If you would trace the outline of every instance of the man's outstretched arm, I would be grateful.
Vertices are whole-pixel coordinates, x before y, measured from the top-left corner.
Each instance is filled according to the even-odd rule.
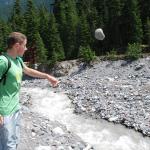
[[[24,73],[30,76],[35,77],[46,79],[51,83],[53,87],[56,87],[58,85],[59,81],[60,80],[58,80],[54,77],[46,73],[41,72],[34,69],[30,68],[26,66],[24,66],[23,71]]]

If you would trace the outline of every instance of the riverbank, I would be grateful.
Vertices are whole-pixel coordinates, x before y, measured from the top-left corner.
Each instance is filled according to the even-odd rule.
[[[26,80],[21,90],[20,99],[21,97],[21,107],[22,105],[21,112],[21,119],[21,135],[20,142],[18,148],[18,150],[75,150],[94,150],[94,148],[90,145],[82,140],[76,133],[74,133],[67,129],[63,122],[62,124],[60,121],[56,116],[57,112],[61,111],[61,104],[63,103],[58,104],[59,109],[58,110],[57,105],[53,107],[51,104],[49,105],[51,102],[56,104],[57,97],[55,97],[55,93],[51,91],[54,90],[49,86],[50,84],[45,80]],[[43,102],[45,102],[45,98],[47,102],[45,107],[44,105],[43,108],[44,110],[48,109],[49,113],[48,111],[45,116],[42,111],[39,110],[42,105]],[[59,101],[63,99],[66,101],[67,95],[62,96],[64,95],[59,96],[57,93],[58,97],[61,97],[57,99]],[[49,119],[48,115],[53,115]],[[37,101],[38,103],[36,108],[35,109]],[[69,99],[69,103],[70,105],[70,101]],[[52,112],[52,108],[54,109]],[[47,94],[44,93],[47,92]],[[63,117],[63,115],[60,116]]]
[[[62,92],[67,94],[70,98],[75,113],[79,115],[81,114],[90,116],[90,118],[94,118],[98,119],[102,118],[112,122],[125,125],[129,128],[133,128],[137,131],[141,132],[143,135],[150,136],[150,131],[149,127],[150,119],[149,115],[150,113],[150,63],[150,56],[133,62],[128,62],[123,60],[113,61],[102,61],[97,63],[90,67],[82,65],[74,66],[74,68],[68,76],[60,77],[61,83],[58,88],[52,89],[56,92]],[[27,137],[31,137],[26,141],[30,141],[28,145],[32,145],[32,149],[38,146],[43,145],[48,146],[47,150],[51,147],[53,149],[57,149],[61,148],[68,149],[93,149],[93,148],[83,141],[76,135],[67,130],[63,124],[58,123],[48,120],[39,114],[34,115],[34,112],[30,112],[30,108],[32,105],[32,99],[31,95],[27,92],[28,87],[33,89],[38,87],[41,89],[50,88],[49,83],[45,80],[36,79],[34,80],[27,80],[23,81],[22,87],[27,90],[21,92],[21,102],[24,107],[24,113],[25,119],[28,118],[25,122],[28,122],[30,127],[27,129],[27,125],[22,126],[23,131],[22,135],[24,135]],[[54,125],[49,131],[49,127],[44,127],[38,123],[43,121],[43,124],[52,124]],[[57,134],[53,134],[53,130],[56,128],[60,133]],[[60,137],[69,142],[63,142],[57,137]],[[66,134],[61,135],[62,131],[66,133]],[[46,142],[50,139],[52,139],[51,142]],[[60,144],[53,144],[55,142]],[[41,118],[40,122],[38,118]],[[26,146],[25,142],[23,145]],[[22,150],[27,150],[25,149],[19,149]],[[45,131],[45,133],[40,133]],[[75,143],[73,147],[73,143]]]
[[[75,113],[82,114],[86,113],[94,118],[102,118],[115,123],[119,123],[124,125],[130,128],[134,128],[137,131],[141,132],[143,135],[150,136],[150,116],[149,118],[150,110],[150,57],[147,57],[131,62],[123,60],[113,61],[102,61],[96,64],[92,67],[87,68],[79,73],[75,73],[69,76],[62,78],[62,84],[59,86],[63,89],[65,89],[75,107]]]

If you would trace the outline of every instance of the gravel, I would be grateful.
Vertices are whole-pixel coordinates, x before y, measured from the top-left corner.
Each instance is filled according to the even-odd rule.
[[[147,57],[131,62],[123,60],[113,61],[100,61],[89,67],[82,64],[78,64],[75,68],[75,72],[71,68],[71,73],[66,76],[60,77],[59,78],[61,81],[59,87],[55,88],[55,92],[63,91],[68,95],[74,107],[74,113],[79,115],[86,114],[92,118],[96,118],[97,119],[102,118],[107,120],[111,122],[118,123],[124,125],[129,128],[132,128],[146,136],[150,136],[150,116],[149,118],[150,110],[150,57]],[[77,150],[90,149],[94,149],[91,147],[87,148],[89,145],[83,141],[74,133],[67,131],[66,127],[58,122],[53,122],[44,117],[39,114],[35,114],[30,111],[30,95],[21,93],[21,103],[23,106],[23,114],[24,116],[22,122],[22,135],[23,135],[19,150],[27,150],[34,149],[38,146],[48,146],[47,149],[62,149],[69,150],[73,149]],[[22,86],[25,87],[40,87],[42,88],[50,86],[47,80],[37,79],[32,80],[24,80]],[[47,126],[43,126],[44,123]],[[84,65],[83,67],[80,65]]]
[[[89,115],[94,118],[102,118],[115,123],[119,123],[124,125],[130,128],[134,128],[134,129],[143,133],[143,135],[150,136],[150,116],[149,118],[150,110],[150,57],[140,59],[136,61],[130,62],[124,60],[114,61],[102,61],[96,64],[91,67],[87,67],[86,69],[79,73],[61,78],[62,84],[61,82],[60,88],[66,91],[72,101],[74,105],[74,113],[81,114],[85,113]]]

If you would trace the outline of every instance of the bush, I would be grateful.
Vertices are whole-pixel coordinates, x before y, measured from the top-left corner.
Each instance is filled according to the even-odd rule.
[[[116,60],[117,58],[117,51],[114,49],[109,52],[107,52],[107,58],[111,60]]]
[[[132,59],[134,60],[139,58],[141,56],[142,50],[142,49],[139,43],[135,43],[131,44],[128,44],[127,50],[126,54],[127,58]]]
[[[88,63],[96,58],[94,50],[93,52],[89,46],[85,47],[81,46],[79,49],[79,57],[83,58],[84,61],[88,62]]]

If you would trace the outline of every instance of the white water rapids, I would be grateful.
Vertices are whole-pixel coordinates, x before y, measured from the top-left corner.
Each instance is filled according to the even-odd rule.
[[[83,116],[77,115],[73,113],[73,108],[71,108],[71,102],[67,96],[63,93],[55,93],[49,89],[33,88],[24,88],[23,86],[22,91],[28,91],[28,92],[31,96],[33,107],[33,111],[40,113],[41,113],[46,116],[52,121],[56,120],[65,125],[66,125],[67,129],[73,132],[83,139],[83,140],[91,145],[97,150],[150,150],[150,138],[146,137],[144,138],[140,133],[133,131],[135,130],[128,129],[120,125],[115,125],[117,124],[110,123],[104,120],[99,120],[88,118]]]

